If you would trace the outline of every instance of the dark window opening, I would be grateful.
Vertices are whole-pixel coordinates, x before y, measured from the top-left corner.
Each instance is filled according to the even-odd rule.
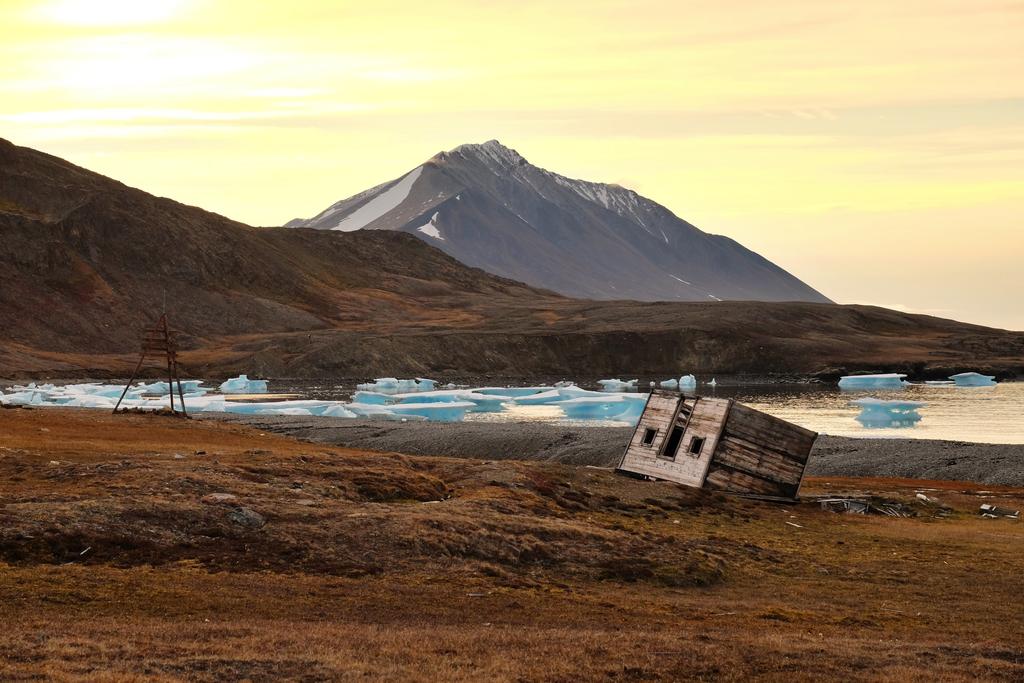
[[[675,459],[684,431],[683,427],[675,426],[666,441],[665,447],[662,456],[673,461]]]
[[[705,437],[693,437],[690,442],[689,449],[688,448],[689,453],[695,455],[699,455],[703,448],[705,441]]]
[[[658,432],[658,429],[646,428],[642,441],[642,445],[648,446],[652,445],[655,438]]]

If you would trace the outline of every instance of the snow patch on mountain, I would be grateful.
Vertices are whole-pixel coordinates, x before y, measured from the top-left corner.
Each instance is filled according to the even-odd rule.
[[[409,195],[416,181],[422,172],[423,168],[421,165],[402,178],[388,189],[375,196],[343,219],[331,229],[347,232],[361,229],[398,207]]]
[[[435,225],[439,215],[439,212],[435,212],[428,223],[415,229],[416,230],[436,239],[444,241],[445,239],[441,234],[439,230]]]
[[[663,230],[652,231],[645,219],[645,212],[649,210],[652,204],[649,200],[644,199],[634,191],[618,186],[568,178],[555,173],[548,172],[551,178],[560,185],[569,189],[585,199],[601,206],[638,225],[651,235],[660,237],[666,244],[670,243],[668,237]]]

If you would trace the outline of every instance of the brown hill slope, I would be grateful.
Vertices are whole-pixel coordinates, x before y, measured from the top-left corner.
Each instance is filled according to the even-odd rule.
[[[1009,373],[1024,371],[1024,335],[877,308],[804,303],[669,303],[576,301],[469,268],[409,235],[382,231],[346,233],[284,228],[252,228],[211,213],[139,191],[46,154],[0,142],[0,375],[123,375],[131,368],[141,325],[165,303],[175,325],[186,332],[184,361],[190,372],[213,374],[245,370],[280,376],[367,376],[381,373],[528,376],[569,374],[714,372],[807,373],[825,368],[986,367]]]

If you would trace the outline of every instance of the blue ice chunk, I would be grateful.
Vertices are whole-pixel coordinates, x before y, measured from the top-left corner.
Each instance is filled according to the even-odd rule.
[[[325,409],[320,415],[327,417],[352,418],[358,417],[355,413],[348,409],[343,404],[335,404]]]
[[[113,409],[115,403],[115,399],[89,394],[81,394],[63,404],[64,406],[71,407],[96,408],[102,408]]]
[[[450,403],[460,401],[460,392],[442,391],[408,394],[394,395],[395,402],[403,404],[412,403]]]
[[[997,384],[994,376],[989,376],[974,372],[966,372],[953,375],[948,378],[955,382],[956,386],[968,387],[993,386]]]
[[[359,417],[376,417],[384,415],[395,415],[391,411],[391,406],[387,405],[368,403],[353,402],[353,403],[344,404],[345,408]]]
[[[13,392],[4,396],[2,400],[3,404],[8,405],[26,406],[27,405],[43,405],[46,401],[46,392],[38,391],[34,388]]]
[[[554,388],[547,386],[536,386],[534,387],[486,387],[473,389],[472,391],[479,394],[490,395],[496,395],[515,398],[530,396],[550,391]]]
[[[602,387],[602,391],[607,392],[621,392],[632,391],[636,389],[637,379],[624,381],[619,379],[605,379],[597,381]]]
[[[419,416],[431,421],[446,422],[463,421],[466,412],[476,408],[476,404],[469,401],[454,401],[452,402],[408,403],[397,404],[388,407],[393,414],[407,416]]]
[[[697,381],[695,375],[690,374],[679,377],[678,383],[680,390],[689,389],[695,389],[697,385]]]
[[[659,382],[659,386],[664,389],[676,389],[679,387],[679,383],[677,379],[667,379]]]
[[[268,392],[268,383],[264,380],[250,380],[245,373],[236,378],[232,378],[224,382],[220,386],[220,391],[225,394],[262,394]]]
[[[228,401],[224,403],[224,412],[235,414],[255,414],[262,408],[266,407],[265,404],[245,402]]]
[[[577,386],[559,387],[558,390],[559,394],[565,400],[584,397],[597,397],[605,399],[609,399],[607,392],[598,391],[594,391],[583,389]]]
[[[357,390],[394,395],[395,394],[429,391],[434,389],[436,381],[424,378],[410,379],[400,379],[392,377],[387,377],[383,378],[377,378],[371,383],[363,383],[357,385]]]
[[[549,390],[525,396],[516,397],[513,400],[516,405],[544,405],[567,399],[562,394],[560,389],[551,389]]]
[[[882,374],[843,376],[838,383],[839,388],[843,390],[899,389],[909,385],[909,383],[904,381],[905,374],[892,373]]]
[[[366,404],[372,404],[383,405],[395,402],[391,395],[372,391],[359,390],[355,392],[352,397],[354,402]]]
[[[855,419],[865,427],[872,428],[907,427],[913,426],[922,419],[918,409],[927,405],[920,402],[896,400],[885,400],[874,398],[862,398],[850,403],[861,408],[861,412]]]
[[[589,420],[618,419],[618,416],[622,415],[630,409],[631,403],[619,397],[600,397],[586,396],[558,402],[551,404],[560,408],[568,419]]]
[[[266,415],[281,415],[304,416],[311,416],[312,414],[308,409],[297,407],[285,407],[283,408],[267,408],[257,411],[257,414]]]
[[[487,395],[478,393],[472,390],[443,390],[439,391],[399,394],[393,396],[400,404],[413,403],[437,403],[470,402],[475,405],[470,412],[502,412],[505,408],[505,404],[512,401],[512,397],[501,395]]]

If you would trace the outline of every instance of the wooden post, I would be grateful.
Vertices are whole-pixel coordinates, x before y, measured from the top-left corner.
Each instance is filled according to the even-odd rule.
[[[166,314],[162,314],[154,326],[144,331],[140,357],[136,367],[116,404],[113,412],[117,414],[124,399],[140,371],[148,355],[163,354],[166,360],[168,383],[168,393],[171,412],[176,414],[174,395],[176,388],[181,406],[180,416],[188,418],[176,357],[176,344],[168,325]]]

